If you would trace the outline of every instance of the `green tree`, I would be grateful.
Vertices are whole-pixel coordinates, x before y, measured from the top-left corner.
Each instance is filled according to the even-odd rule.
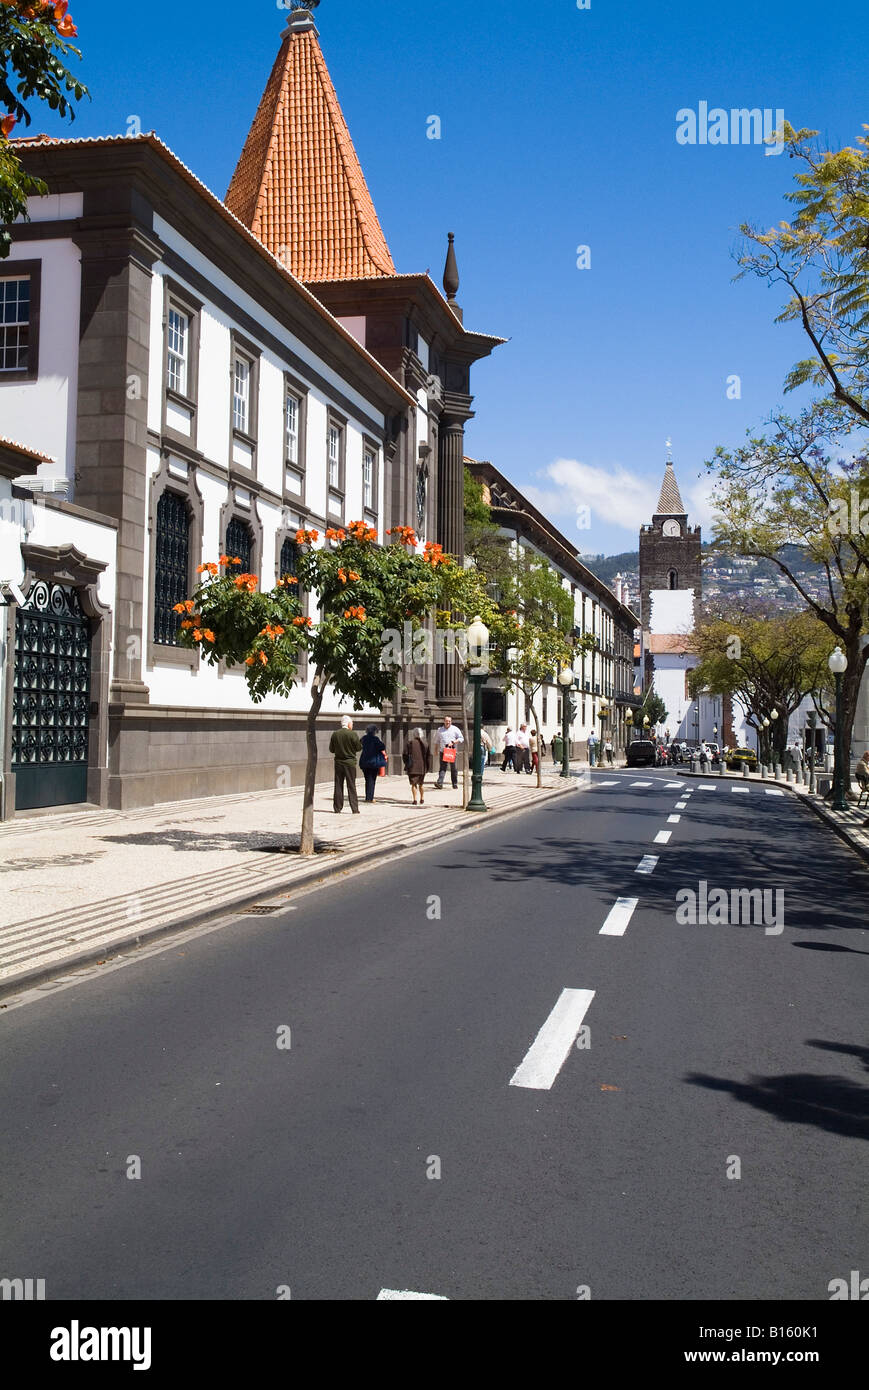
[[[313,808],[318,756],[316,723],[328,685],[357,708],[378,708],[397,693],[401,656],[389,654],[390,641],[400,644],[406,621],[416,631],[438,601],[443,574],[452,562],[437,545],[428,545],[423,556],[415,554],[416,538],[410,528],[397,528],[398,543],[379,547],[375,531],[361,521],[326,531],[324,547],[314,548],[320,533],[301,530],[296,537],[301,550],[296,575],[282,577],[271,592],[260,592],[256,576],[237,572],[238,560],[228,556],[202,567],[203,579],[192,598],[177,608],[182,620],[182,642],[199,650],[211,665],[223,660],[231,667],[244,665],[251,699],[258,704],[268,695],[289,695],[298,681],[298,662],[304,651],[314,667],[306,729],[306,764],[300,848],[301,855],[314,854]],[[300,589],[318,599],[316,619],[305,614],[298,596]]]
[[[766,755],[771,744],[778,762],[784,762],[789,716],[809,694],[820,699],[831,683],[827,662],[830,646],[828,629],[809,611],[786,615],[754,605],[749,609],[734,607],[702,617],[689,640],[689,649],[700,659],[688,676],[689,692],[696,697],[704,689],[728,699],[737,698],[751,715],[750,724],[757,729]],[[763,720],[770,719],[769,733],[763,728]]]
[[[8,256],[11,244],[9,225],[19,218],[27,218],[27,197],[44,195],[48,191],[44,183],[26,174],[8,138],[17,121],[30,125],[31,117],[26,103],[32,98],[44,102],[62,117],[74,118],[74,103],[87,95],[87,88],[72,75],[64,61],[69,53],[81,59],[81,51],[66,41],[76,36],[77,30],[68,11],[68,0],[2,0],[0,7],[0,106],[8,113],[0,119],[0,259]]]
[[[668,717],[668,711],[662,697],[655,692],[652,686],[644,697],[642,706],[634,721],[644,728],[644,719],[648,716],[650,723],[649,730],[650,734],[657,726],[665,723]]]
[[[740,275],[750,274],[786,291],[787,299],[777,321],[798,323],[810,343],[812,355],[797,362],[785,381],[786,392],[814,384],[828,393],[805,406],[796,417],[777,409],[769,416],[766,433],[751,435],[740,449],[718,448],[707,466],[715,472],[716,542],[727,552],[770,559],[844,650],[849,663],[843,682],[843,731],[846,748],[850,744],[859,690],[869,651],[861,641],[869,623],[869,467],[864,432],[869,416],[869,145],[865,136],[858,137],[856,147],[826,152],[811,142],[816,132],[785,127],[784,137],[790,155],[798,162],[797,187],[786,196],[797,209],[793,217],[767,232],[744,224],[745,247],[739,257]],[[780,553],[786,544],[797,544],[825,575],[822,592],[809,592]]]
[[[564,587],[556,571],[543,560],[525,559],[514,565],[504,577],[505,587],[490,624],[497,668],[508,691],[516,689],[522,693],[532,714],[539,745],[540,725],[538,698],[544,686],[557,680],[558,671],[571,662],[574,656],[573,635],[574,616],[572,595]],[[541,761],[538,756],[537,785],[541,785]]]
[[[815,142],[816,130],[795,130],[785,122],[784,143],[790,157],[797,161],[796,188],[784,196],[798,209],[794,218],[766,231],[746,222],[740,229],[747,243],[739,259],[740,275],[753,274],[772,286],[783,286],[789,297],[776,322],[798,322],[810,343],[813,355],[797,362],[785,382],[788,391],[809,382],[820,386],[861,421],[869,422],[869,174],[869,138],[858,135],[855,146],[827,152]]]

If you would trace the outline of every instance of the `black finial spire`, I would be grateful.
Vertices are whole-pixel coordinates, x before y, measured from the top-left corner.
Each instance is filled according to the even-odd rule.
[[[458,318],[462,316],[461,310],[456,302],[456,296],[459,288],[460,282],[454,244],[455,237],[452,232],[448,234],[448,249],[443,278],[443,284],[448,303]]]

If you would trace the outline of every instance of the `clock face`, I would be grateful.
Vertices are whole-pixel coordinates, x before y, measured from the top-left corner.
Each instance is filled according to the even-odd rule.
[[[669,520],[663,523],[663,535],[667,537],[681,537],[681,528],[679,523],[674,520]]]

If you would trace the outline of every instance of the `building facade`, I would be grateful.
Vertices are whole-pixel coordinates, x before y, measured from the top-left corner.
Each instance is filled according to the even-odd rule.
[[[54,556],[27,554],[17,534],[0,569],[25,582],[25,599],[43,579],[60,604],[68,600],[87,630],[88,651],[100,651],[98,676],[90,685],[86,770],[47,778],[40,805],[87,802],[120,808],[297,783],[305,765],[304,723],[311,672],[304,672],[292,697],[252,704],[241,672],[211,665],[180,645],[174,605],[194,590],[199,565],[225,552],[240,556],[266,589],[295,566],[294,533],[364,518],[385,542],[390,527],[408,524],[456,555],[463,552],[463,429],[471,412],[470,367],[503,340],[465,330],[455,296],[459,281],[450,238],[443,295],[428,276],[396,274],[307,10],[295,10],[281,38],[279,55],[225,202],[220,201],[153,135],[81,140],[25,139],[15,145],[28,172],[44,179],[50,194],[30,201],[31,221],[14,225],[11,257],[0,264],[0,290],[5,308],[0,359],[0,435],[23,441],[24,453],[7,457],[9,486],[38,501],[56,486],[69,500],[38,508],[53,517]],[[379,720],[395,750],[409,725],[431,726],[462,703],[456,667],[407,672],[407,688],[393,706],[357,715]],[[14,790],[13,745],[23,709],[16,686],[17,641],[26,621],[12,606],[7,650],[6,815],[32,807],[33,794]],[[45,704],[29,747],[39,748],[58,718],[61,693]],[[327,694],[321,717],[323,750],[342,706]]]
[[[468,458],[464,461],[472,477],[482,486],[484,499],[503,539],[513,547],[515,554],[546,561],[559,576],[563,587],[572,594],[574,616],[574,639],[592,635],[595,648],[574,658],[575,684],[570,696],[576,711],[570,728],[573,750],[585,754],[591,731],[601,741],[611,736],[616,752],[624,749],[630,730],[626,715],[640,706],[640,698],[634,694],[634,642],[640,619],[600,580],[581,562],[578,551],[493,464]],[[497,746],[507,728],[533,722],[525,697],[520,691],[507,692],[495,677],[483,689],[483,722]],[[553,680],[543,687],[537,699],[540,727],[548,743],[562,727],[562,694],[553,671]]]

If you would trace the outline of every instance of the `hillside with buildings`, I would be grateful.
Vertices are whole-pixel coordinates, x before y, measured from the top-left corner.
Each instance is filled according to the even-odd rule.
[[[703,598],[706,603],[739,604],[743,602],[762,600],[788,611],[797,611],[805,606],[796,590],[771,561],[723,555],[708,541],[702,547]],[[582,563],[635,610],[639,599],[639,552],[635,550],[609,556],[582,554]],[[823,593],[825,578],[823,571],[802,553],[799,547],[791,546],[781,552],[783,561],[789,565],[809,594]]]

